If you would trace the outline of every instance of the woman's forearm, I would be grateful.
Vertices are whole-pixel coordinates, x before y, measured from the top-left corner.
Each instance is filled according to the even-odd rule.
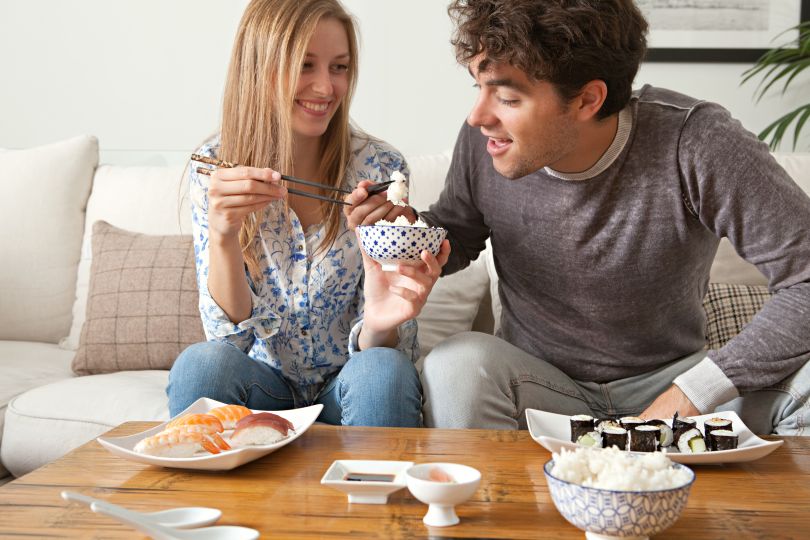
[[[237,324],[249,318],[252,311],[252,303],[250,289],[245,275],[244,264],[238,237],[223,237],[211,231],[209,238],[209,250],[210,256],[209,265],[208,288],[209,294],[233,323]]]

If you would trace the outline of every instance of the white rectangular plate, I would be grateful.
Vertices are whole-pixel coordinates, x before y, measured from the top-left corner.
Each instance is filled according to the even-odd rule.
[[[157,457],[134,452],[134,447],[140,440],[158,433],[164,429],[168,421],[146,431],[125,437],[98,437],[97,440],[102,446],[115,455],[138,462],[165,467],[202,470],[229,470],[269,454],[293,441],[305,433],[321,412],[323,405],[318,404],[296,409],[280,411],[269,411],[253,410],[254,413],[271,412],[289,420],[294,426],[294,432],[287,437],[271,445],[252,446],[236,448],[216,454],[203,453],[190,457],[182,458]],[[226,404],[207,398],[200,398],[177,416],[196,413],[205,413],[214,408]],[[225,435],[229,435],[231,430],[226,430]]]
[[[349,503],[380,504],[386,504],[388,495],[407,486],[405,471],[415,463],[406,461],[350,460],[335,460],[328,469],[321,480],[321,484],[347,493]],[[389,474],[394,476],[393,481],[348,481],[344,478],[350,473],[381,474]]]
[[[715,417],[720,417],[732,420],[733,432],[738,435],[738,448],[733,450],[716,451],[694,454],[681,454],[674,446],[667,449],[667,456],[674,462],[689,464],[703,464],[753,461],[769,454],[782,444],[783,440],[767,441],[759,438],[749,430],[735,412],[725,411],[691,417],[696,419],[698,428],[703,432],[705,420]],[[532,438],[549,451],[559,453],[562,448],[575,449],[579,446],[570,441],[570,416],[552,413],[533,409],[526,409],[527,423]],[[667,424],[671,425],[671,420],[667,420]]]

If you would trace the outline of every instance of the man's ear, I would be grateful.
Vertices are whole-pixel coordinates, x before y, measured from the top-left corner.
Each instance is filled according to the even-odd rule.
[[[588,82],[583,86],[579,95],[575,100],[575,104],[577,107],[577,115],[580,120],[586,121],[596,117],[603,104],[607,98],[608,89],[606,83],[602,79],[597,79]]]

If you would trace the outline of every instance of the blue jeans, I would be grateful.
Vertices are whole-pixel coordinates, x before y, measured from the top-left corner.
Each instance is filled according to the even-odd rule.
[[[606,383],[575,381],[557,368],[492,335],[469,332],[454,336],[436,346],[425,359],[422,374],[425,398],[425,423],[427,427],[463,428],[526,429],[525,408],[531,408],[568,415],[585,414],[606,417],[637,415],[649,406],[656,397],[670,386],[675,378],[701,361],[706,355],[706,351],[700,351],[670,363],[654,371]],[[758,434],[810,435],[810,362],[782,382],[760,390],[746,393],[730,402],[718,406],[716,411],[735,411],[751,431]]]
[[[388,348],[374,348],[353,354],[337,375],[328,381],[314,402],[325,405],[317,421],[335,425],[409,427],[420,427],[422,397],[419,376],[413,364],[402,352]],[[284,378],[268,364],[255,360],[233,346],[218,342],[204,342],[190,346],[177,358],[169,374],[168,394],[170,413],[173,417],[201,397],[261,410],[285,410],[311,404],[301,402]]]

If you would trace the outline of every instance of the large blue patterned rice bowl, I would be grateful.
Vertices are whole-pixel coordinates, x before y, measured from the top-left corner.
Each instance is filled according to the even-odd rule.
[[[690,489],[695,477],[694,471],[679,463],[672,466],[688,471],[690,480],[685,484],[677,488],[648,491],[619,491],[587,487],[556,478],[551,473],[555,463],[553,459],[545,463],[544,470],[552,499],[557,509],[568,522],[586,532],[587,539],[602,539],[619,538],[640,540],[659,533],[675,523],[686,506]]]
[[[390,225],[366,225],[358,227],[359,234],[363,251],[374,260],[382,265],[384,271],[395,271],[397,264],[410,264],[422,261],[419,254],[425,249],[434,255],[438,254],[447,231],[443,228]]]

